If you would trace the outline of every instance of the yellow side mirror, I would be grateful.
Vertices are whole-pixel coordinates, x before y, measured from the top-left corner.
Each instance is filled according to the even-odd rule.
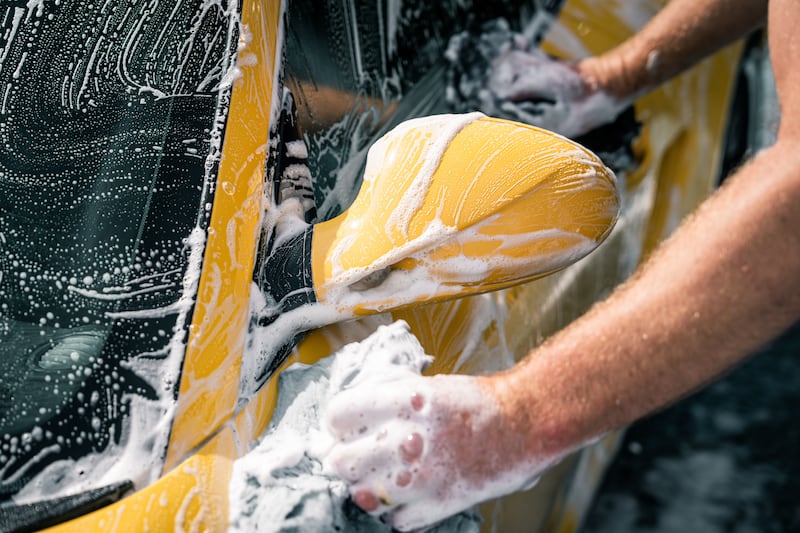
[[[339,217],[314,225],[310,259],[316,301],[336,307],[343,316],[368,314],[501,288],[552,273],[587,255],[608,235],[617,217],[619,204],[615,175],[593,153],[575,143],[546,130],[476,113],[464,115],[440,115],[405,121],[376,142],[369,151],[362,187],[354,203]]]
[[[362,187],[352,205],[337,218],[309,226],[291,209],[272,209],[266,225],[270,227],[267,253],[257,275],[263,298],[253,318],[259,327],[251,344],[255,355],[242,371],[245,382],[242,390],[256,390],[284,361],[298,333],[340,320],[497,289],[540,277],[565,267],[593,251],[609,233],[617,217],[619,203],[615,175],[594,154],[575,143],[546,130],[475,113],[463,115],[441,115],[405,121],[376,142],[369,150]]]

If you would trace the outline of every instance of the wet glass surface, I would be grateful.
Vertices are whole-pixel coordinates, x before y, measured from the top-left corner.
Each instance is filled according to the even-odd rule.
[[[176,383],[158,379],[174,333],[177,302],[187,266],[187,238],[194,227],[206,224],[208,195],[203,181],[214,170],[215,117],[226,66],[236,42],[233,10],[226,3],[137,1],[95,3],[81,0],[53,2],[5,2],[0,10],[0,327],[0,502],[12,495],[33,476],[58,460],[82,457],[130,439],[129,414],[132,397],[155,402],[173,397]]]
[[[455,112],[446,99],[448,67],[445,53],[453,35],[466,30],[477,31],[483,23],[500,18],[506,19],[512,29],[520,31],[538,15],[558,12],[561,0],[490,2],[464,1],[458,2],[407,3],[381,0],[344,2],[297,0],[291,3],[287,27],[284,70],[286,86],[293,92],[298,108],[298,115],[309,151],[309,164],[314,181],[318,210],[322,219],[332,218],[351,203],[358,191],[361,171],[370,145],[393,126],[406,119],[438,113]],[[536,26],[541,33],[546,28],[546,16]],[[530,35],[535,41],[541,35]]]

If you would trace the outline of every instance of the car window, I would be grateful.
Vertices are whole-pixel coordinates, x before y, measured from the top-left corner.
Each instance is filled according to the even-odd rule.
[[[151,423],[164,413],[176,390],[176,368],[167,369],[170,344],[177,337],[175,304],[181,296],[193,228],[204,225],[211,199],[203,184],[214,173],[214,145],[219,143],[220,129],[215,129],[220,93],[236,43],[235,12],[197,2],[5,2],[0,10],[0,229],[0,501],[10,497],[45,470],[63,486],[85,479],[99,463],[91,459],[108,451],[120,455],[127,446],[154,447],[154,443],[133,442],[143,422]],[[64,468],[78,461],[82,468]]]

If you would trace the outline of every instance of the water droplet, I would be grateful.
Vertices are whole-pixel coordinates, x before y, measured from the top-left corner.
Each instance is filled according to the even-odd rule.
[[[397,475],[396,480],[396,484],[401,487],[404,487],[409,485],[412,479],[412,474],[408,470],[404,470]]]
[[[424,446],[424,442],[422,437],[419,433],[415,433],[409,434],[404,442],[400,446],[400,454],[404,461],[409,462],[416,460],[422,453]]]
[[[414,410],[419,411],[424,407],[425,401],[424,396],[418,393],[413,393],[411,399],[411,405]]]

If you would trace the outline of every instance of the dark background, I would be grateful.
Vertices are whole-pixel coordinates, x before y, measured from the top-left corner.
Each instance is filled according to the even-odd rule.
[[[628,431],[618,456],[608,471],[585,523],[584,533],[662,532],[699,533],[734,532],[800,532],[800,417],[797,409],[800,404],[800,323],[794,328],[716,383],[679,403],[632,426]]]

